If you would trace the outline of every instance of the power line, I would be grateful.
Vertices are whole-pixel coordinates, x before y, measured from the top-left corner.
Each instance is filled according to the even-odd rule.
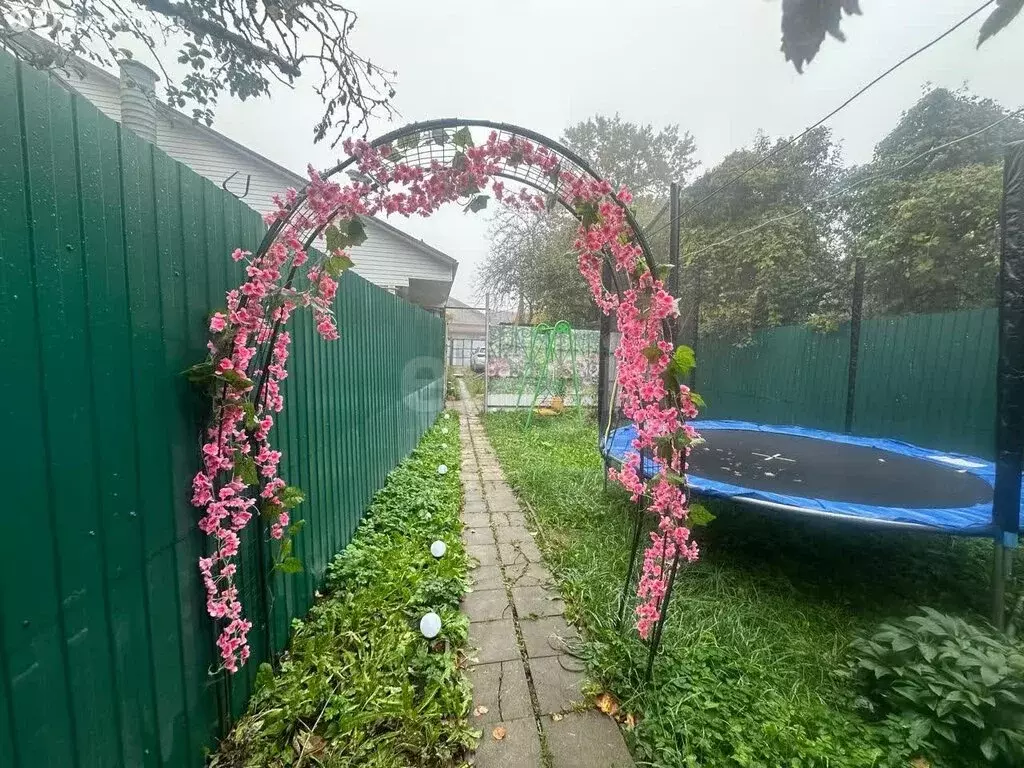
[[[899,172],[923,158],[949,147],[975,137],[995,127],[1006,120],[1024,113],[1024,106],[1007,114],[995,121],[974,132],[921,152],[903,163],[888,170],[877,173],[851,183],[827,195],[804,204],[793,212],[769,219],[759,224],[734,234],[729,237],[692,252],[684,253],[683,257],[695,257],[703,253],[726,244],[742,236],[755,232],[772,225],[805,213],[814,206],[831,200],[867,183]]]
[[[796,136],[781,144],[748,167],[686,208],[676,218],[671,220],[655,231],[648,233],[648,238],[652,237],[735,183],[782,151],[788,148],[830,119],[890,74],[917,56],[930,48],[957,30],[995,2],[997,0],[988,0],[938,36],[909,54],[867,83],[837,107]]]

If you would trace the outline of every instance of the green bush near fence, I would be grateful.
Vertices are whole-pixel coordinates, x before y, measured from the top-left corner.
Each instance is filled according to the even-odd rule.
[[[467,557],[461,543],[458,421],[446,413],[422,440],[412,455],[390,474],[384,487],[377,493],[352,543],[328,566],[327,593],[304,620],[295,620],[293,637],[277,675],[264,665],[250,707],[212,762],[213,768],[274,768],[299,764],[357,768],[451,765],[474,740],[468,720],[472,689],[459,666],[460,650],[467,640],[468,621],[457,609],[466,585]],[[422,636],[417,623],[428,610],[441,614],[443,631],[433,643]],[[437,560],[428,548],[437,539],[447,542],[447,553]],[[450,470],[444,474],[437,473],[441,464]]]

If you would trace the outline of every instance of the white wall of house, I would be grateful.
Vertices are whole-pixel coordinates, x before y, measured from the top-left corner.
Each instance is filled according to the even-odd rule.
[[[265,159],[162,105],[157,107],[157,146],[171,157],[220,187],[234,173],[227,188],[239,197],[243,194],[249,176],[249,190],[242,201],[261,214],[273,209],[272,197],[290,187],[301,188],[306,179]],[[456,263],[447,262],[407,239],[371,219],[367,221],[367,241],[353,251],[354,271],[371,282],[392,291],[408,287],[410,278],[446,282],[450,285],[455,276]],[[119,82],[117,78],[87,64],[81,73],[62,74],[61,79],[113,120],[121,122]]]

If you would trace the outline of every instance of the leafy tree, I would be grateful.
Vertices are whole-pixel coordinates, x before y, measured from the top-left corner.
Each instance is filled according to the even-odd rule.
[[[813,316],[833,310],[838,276],[844,271],[835,231],[835,208],[815,208],[762,228],[753,229],[773,218],[790,213],[827,192],[842,175],[841,153],[827,128],[817,128],[792,147],[775,155],[703,204],[692,205],[774,151],[784,140],[760,136],[751,147],[735,151],[686,189],[683,210],[691,209],[682,222],[683,258],[681,279],[683,312],[700,303],[700,335],[742,339],[755,330],[781,324],[805,322]]]
[[[357,20],[356,12],[334,0],[95,0],[0,0],[0,45],[40,69],[73,69],[73,56],[79,55],[106,67],[134,53],[120,44],[126,37],[134,47],[145,49],[155,58],[162,72],[166,99],[174,107],[192,106],[193,117],[211,124],[218,99],[225,91],[241,99],[268,95],[273,80],[290,85],[303,74],[316,77],[315,90],[324,102],[324,112],[313,132],[316,142],[331,134],[333,147],[344,131],[365,126],[368,116],[379,110],[391,115],[389,101],[394,95],[391,79],[394,75],[369,61],[350,48],[349,36]],[[170,75],[164,65],[169,38],[184,39],[177,52],[176,61],[190,70],[178,80]],[[24,32],[28,30],[46,36],[54,45],[41,46]]]
[[[571,248],[577,225],[574,218],[559,208],[548,214],[526,214],[499,208],[492,221],[490,254],[478,274],[478,290],[490,292],[510,304],[518,304],[523,318],[534,321],[564,319],[578,327],[595,327],[600,319],[585,282],[579,274]],[[648,221],[661,206],[671,180],[682,180],[696,168],[694,140],[688,132],[680,133],[678,126],[668,126],[660,130],[626,121],[617,115],[611,118],[597,116],[567,128],[562,137],[563,143],[590,163],[598,173],[618,184],[627,184],[635,195],[633,210],[639,221]],[[667,259],[667,228],[650,240],[656,256]]]
[[[928,88],[912,108],[902,113],[899,123],[875,148],[874,164],[883,168],[892,168],[907,163],[922,153],[952,142],[957,142],[911,164],[899,172],[899,178],[910,178],[921,173],[930,173],[977,164],[1001,163],[1005,145],[1011,141],[1024,138],[1024,118],[1010,112],[993,100],[980,98],[964,88],[953,91],[943,88]]]
[[[954,91],[938,88],[927,91],[877,146],[873,163],[853,171],[851,178],[868,178],[845,202],[850,245],[866,262],[865,310],[871,313],[937,312],[993,305],[996,299],[999,248],[998,223],[1002,189],[1002,156],[1005,143],[1024,136],[1024,122],[992,100],[982,99],[963,89]],[[1001,120],[999,124],[979,135],[946,147],[950,143]],[[912,159],[938,146],[943,148],[913,163]]]
[[[617,114],[611,118],[598,115],[566,129],[562,136],[562,143],[592,164],[596,172],[616,184],[627,184],[635,196],[664,196],[670,181],[684,181],[699,164],[693,157],[696,147],[692,136],[688,131],[680,134],[678,125],[669,125],[657,132],[651,124],[641,125],[624,120]]]
[[[782,50],[787,61],[792,61],[798,72],[802,72],[804,64],[811,62],[819,50],[827,33],[839,41],[845,41],[845,36],[841,30],[841,22],[844,15],[860,14],[859,0],[782,0]],[[1008,25],[1024,8],[1024,0],[996,0],[996,6],[983,23],[979,32],[978,46]],[[921,8],[926,9],[928,5],[921,3]]]

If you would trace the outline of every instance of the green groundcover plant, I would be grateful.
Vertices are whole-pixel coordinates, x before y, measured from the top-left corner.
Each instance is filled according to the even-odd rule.
[[[377,493],[351,544],[328,566],[324,596],[303,620],[295,620],[293,637],[277,671],[264,663],[258,673],[257,688],[247,711],[211,761],[214,768],[309,766],[396,768],[408,766],[438,767],[458,765],[474,738],[468,720],[472,692],[460,664],[468,630],[467,620],[457,610],[466,585],[467,559],[461,542],[458,426],[454,414],[448,413],[426,434],[415,451],[390,474],[384,487]],[[428,642],[418,630],[420,618],[432,610],[442,618],[441,634]],[[444,540],[448,550],[442,558],[432,557],[429,546],[436,540]]]
[[[865,694],[864,706],[919,750],[943,765],[958,766],[992,765],[1007,768],[1024,765],[1024,652],[993,629],[974,626],[960,618],[923,607],[920,614],[882,624],[872,635],[854,640],[848,669]]]

